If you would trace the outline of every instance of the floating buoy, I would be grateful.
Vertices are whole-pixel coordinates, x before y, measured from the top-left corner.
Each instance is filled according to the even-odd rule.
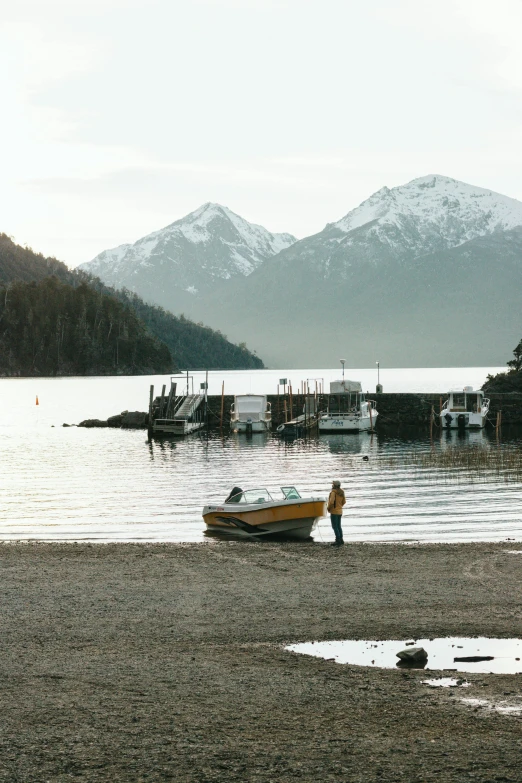
[[[36,405],[39,405],[38,395],[36,395]]]

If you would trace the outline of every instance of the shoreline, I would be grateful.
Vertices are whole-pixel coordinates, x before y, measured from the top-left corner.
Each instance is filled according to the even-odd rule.
[[[303,543],[220,542],[109,545],[38,542],[10,543],[0,549],[4,597],[0,610],[4,654],[0,689],[3,708],[0,781],[115,781],[258,782],[404,780],[482,781],[519,779],[521,715],[497,713],[495,704],[522,705],[521,675],[466,674],[467,689],[430,688],[422,682],[435,671],[382,669],[345,665],[284,651],[283,644],[325,639],[397,639],[461,636],[522,637],[522,579],[519,559],[503,550],[517,542],[414,545],[349,543],[340,549]],[[483,704],[464,704],[464,695]]]
[[[216,535],[200,540],[174,541],[150,539],[129,540],[65,539],[41,539],[37,538],[19,539],[0,539],[0,546],[69,546],[73,547],[86,546],[122,547],[126,546],[149,547],[157,546],[176,547],[199,546],[214,546],[235,544],[258,545],[271,545],[290,546],[296,544],[309,547],[329,547],[333,540],[317,540],[301,541],[268,539],[264,537],[257,539],[251,539],[229,536],[230,537]],[[481,545],[495,545],[500,546],[521,545],[520,553],[522,553],[522,535],[518,538],[492,539],[434,540],[374,540],[350,539],[345,527],[344,534],[346,546],[386,546],[409,547],[446,546],[451,547]],[[205,536],[204,529],[201,534]]]

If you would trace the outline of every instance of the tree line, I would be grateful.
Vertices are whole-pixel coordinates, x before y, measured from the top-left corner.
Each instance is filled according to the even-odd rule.
[[[0,233],[0,286],[11,288],[15,282],[40,283],[52,276],[61,283],[84,292],[90,288],[98,297],[105,296],[119,303],[121,310],[130,313],[125,322],[122,314],[118,322],[122,324],[115,344],[114,327],[105,331],[109,344],[104,355],[101,344],[104,338],[99,319],[95,317],[90,326],[91,352],[85,346],[80,363],[88,374],[98,368],[111,366],[119,372],[126,366],[131,373],[150,365],[141,362],[148,354],[144,344],[137,345],[135,355],[128,356],[128,341],[138,337],[137,321],[141,323],[140,341],[147,333],[153,344],[164,343],[171,357],[171,364],[178,368],[237,369],[263,368],[263,362],[243,344],[236,345],[228,341],[223,334],[201,324],[197,324],[182,315],[177,316],[157,306],[147,304],[132,291],[111,289],[100,280],[80,270],[70,270],[66,265],[54,258],[48,258],[15,244],[9,236]],[[0,319],[0,333],[2,344],[0,372],[7,372],[1,368],[13,367],[12,371],[29,366],[66,366],[62,342],[58,353],[55,334],[48,334],[44,353],[46,360],[42,361],[42,351],[38,352],[38,364],[31,360],[35,349],[27,349],[32,326],[18,318],[19,329],[28,329],[23,345],[23,358],[17,359],[18,351],[22,349],[20,342],[8,342],[13,339],[13,330],[3,331]],[[60,327],[69,331],[72,310]],[[77,325],[76,333],[86,333],[87,326]],[[50,321],[41,321],[41,329],[50,328]],[[34,319],[34,309],[26,309],[27,317]],[[56,303],[68,299],[63,295],[61,301],[55,292]],[[164,354],[158,361],[164,366]],[[97,341],[101,342],[96,349],[92,347]],[[94,363],[90,366],[87,360],[89,356]],[[110,365],[109,356],[113,357],[114,364]],[[5,298],[5,289],[0,298]],[[53,365],[50,356],[56,359]]]
[[[133,311],[113,297],[106,295],[83,283],[75,287],[51,275],[38,282],[14,282],[0,286],[0,372],[4,374],[39,375],[62,375],[167,373],[173,370],[173,361],[168,347],[148,332],[144,324]]]
[[[513,351],[514,359],[507,361],[508,371],[494,375],[488,375],[485,390],[489,393],[496,392],[500,393],[517,392],[522,392],[522,338]]]

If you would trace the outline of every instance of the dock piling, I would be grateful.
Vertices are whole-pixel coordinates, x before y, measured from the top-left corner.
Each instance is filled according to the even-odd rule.
[[[154,385],[151,385],[149,395],[149,407],[148,426],[148,430],[149,438],[152,432],[153,410],[154,389]]]

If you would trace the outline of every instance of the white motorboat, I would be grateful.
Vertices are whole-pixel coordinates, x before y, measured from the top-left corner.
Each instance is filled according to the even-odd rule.
[[[271,426],[271,405],[267,400],[266,395],[261,395],[247,394],[234,396],[234,403],[230,410],[231,420],[231,427],[233,431],[240,432],[265,432],[270,430]]]
[[[441,427],[447,429],[480,429],[485,427],[488,411],[489,413],[490,400],[484,396],[483,390],[474,390],[472,386],[467,386],[462,389],[449,391],[448,398],[444,404],[440,413],[440,419]]]
[[[319,418],[319,432],[357,432],[374,429],[378,415],[375,401],[366,399],[363,393],[360,382],[344,380],[331,382],[327,410]]]
[[[223,503],[204,506],[203,518],[209,531],[232,534],[247,537],[272,535],[277,534],[299,539],[308,539],[319,519],[326,516],[326,501],[322,498],[302,498],[296,488],[292,486],[281,487],[282,499],[274,499],[266,488],[245,490],[235,487]]]

